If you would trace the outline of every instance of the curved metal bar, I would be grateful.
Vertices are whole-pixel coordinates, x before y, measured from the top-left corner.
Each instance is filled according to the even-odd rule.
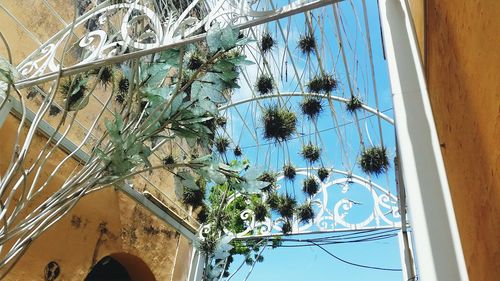
[[[220,107],[219,110],[223,111],[235,106],[258,100],[282,97],[285,96],[310,96],[328,99],[344,103],[348,103],[349,99],[337,96],[324,94],[313,93],[305,92],[307,93],[291,92],[283,92],[279,94],[274,94],[262,95],[253,97],[246,99],[240,100]],[[394,125],[394,120],[388,116],[373,108],[363,103],[362,108],[363,109],[373,114],[378,116],[392,125]]]

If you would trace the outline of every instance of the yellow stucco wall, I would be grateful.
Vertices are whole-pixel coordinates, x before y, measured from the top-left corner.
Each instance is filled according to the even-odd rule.
[[[128,253],[142,260],[150,269],[157,280],[183,280],[173,278],[174,273],[177,276],[185,276],[189,265],[185,257],[190,255],[191,245],[172,228],[159,220],[122,193],[111,188],[106,189],[90,194],[79,201],[75,208],[34,242],[9,274],[4,280],[44,280],[44,269],[49,262],[54,261],[60,265],[61,274],[58,280],[80,281],[84,279],[93,265],[105,256],[120,253]],[[6,170],[14,139],[14,132],[18,125],[18,120],[10,115],[0,130],[2,141],[0,148],[0,175]],[[57,175],[48,187],[41,199],[58,188],[73,168],[78,164],[74,161],[69,161]],[[42,181],[54,167],[66,154],[61,151],[56,151],[55,155],[50,159],[42,177]],[[26,162],[30,163],[46,138],[37,134]],[[178,253],[177,245],[181,245],[183,254],[176,265]]]
[[[500,16],[500,1],[494,0],[473,1],[463,0],[448,1],[432,0],[410,0],[411,6],[426,9],[413,14],[417,25],[425,21],[426,26],[425,35],[421,40],[425,40],[426,70],[428,89],[443,155],[470,280],[496,280],[500,274],[500,81]]]

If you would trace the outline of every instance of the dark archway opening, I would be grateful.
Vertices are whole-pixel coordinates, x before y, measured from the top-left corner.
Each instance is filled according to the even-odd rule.
[[[84,281],[133,281],[129,275],[129,274],[125,267],[119,262],[113,258],[108,256],[102,259],[93,267],[91,272],[87,276]]]

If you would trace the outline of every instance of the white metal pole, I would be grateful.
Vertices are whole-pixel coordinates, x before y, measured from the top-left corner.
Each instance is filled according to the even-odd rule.
[[[379,0],[379,7],[385,48],[393,97],[397,138],[400,150],[402,171],[414,237],[416,245],[419,279],[427,281],[449,281],[468,280],[467,273],[451,198],[432,113],[424,76],[414,32],[407,4],[404,0]]]

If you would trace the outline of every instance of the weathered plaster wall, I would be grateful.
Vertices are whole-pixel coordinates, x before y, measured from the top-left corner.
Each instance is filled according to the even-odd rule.
[[[181,276],[187,271],[189,264],[184,262],[185,258],[180,259],[181,263],[175,265],[177,254],[177,245],[182,241],[179,234],[172,228],[153,216],[146,210],[118,191],[108,188],[84,197],[73,210],[35,241],[11,272],[4,280],[44,280],[44,268],[51,261],[57,262],[61,269],[61,276],[55,280],[82,281],[95,263],[105,256],[121,253],[128,253],[141,259],[151,270],[157,280],[177,280],[172,278],[175,268]],[[17,127],[19,121],[10,115],[0,130],[2,141],[0,148],[0,175],[6,170],[14,139],[14,131]],[[46,193],[42,194],[41,198],[56,190],[77,163],[70,160],[57,175],[48,187]],[[55,155],[50,159],[42,177],[42,181],[66,154],[61,151],[56,151]],[[27,164],[31,162],[36,153],[40,151],[41,145],[46,139],[38,134],[34,140],[31,152],[28,156]],[[183,251],[190,251],[190,245],[183,244]]]
[[[427,6],[425,22],[427,26],[425,36],[426,70],[428,89],[446,168],[470,280],[496,280],[500,274],[500,81],[500,33],[500,2],[496,0],[470,1],[464,0],[447,1],[431,0],[410,0],[413,7],[424,7],[424,1]],[[415,13],[415,22],[422,22],[421,13]]]

